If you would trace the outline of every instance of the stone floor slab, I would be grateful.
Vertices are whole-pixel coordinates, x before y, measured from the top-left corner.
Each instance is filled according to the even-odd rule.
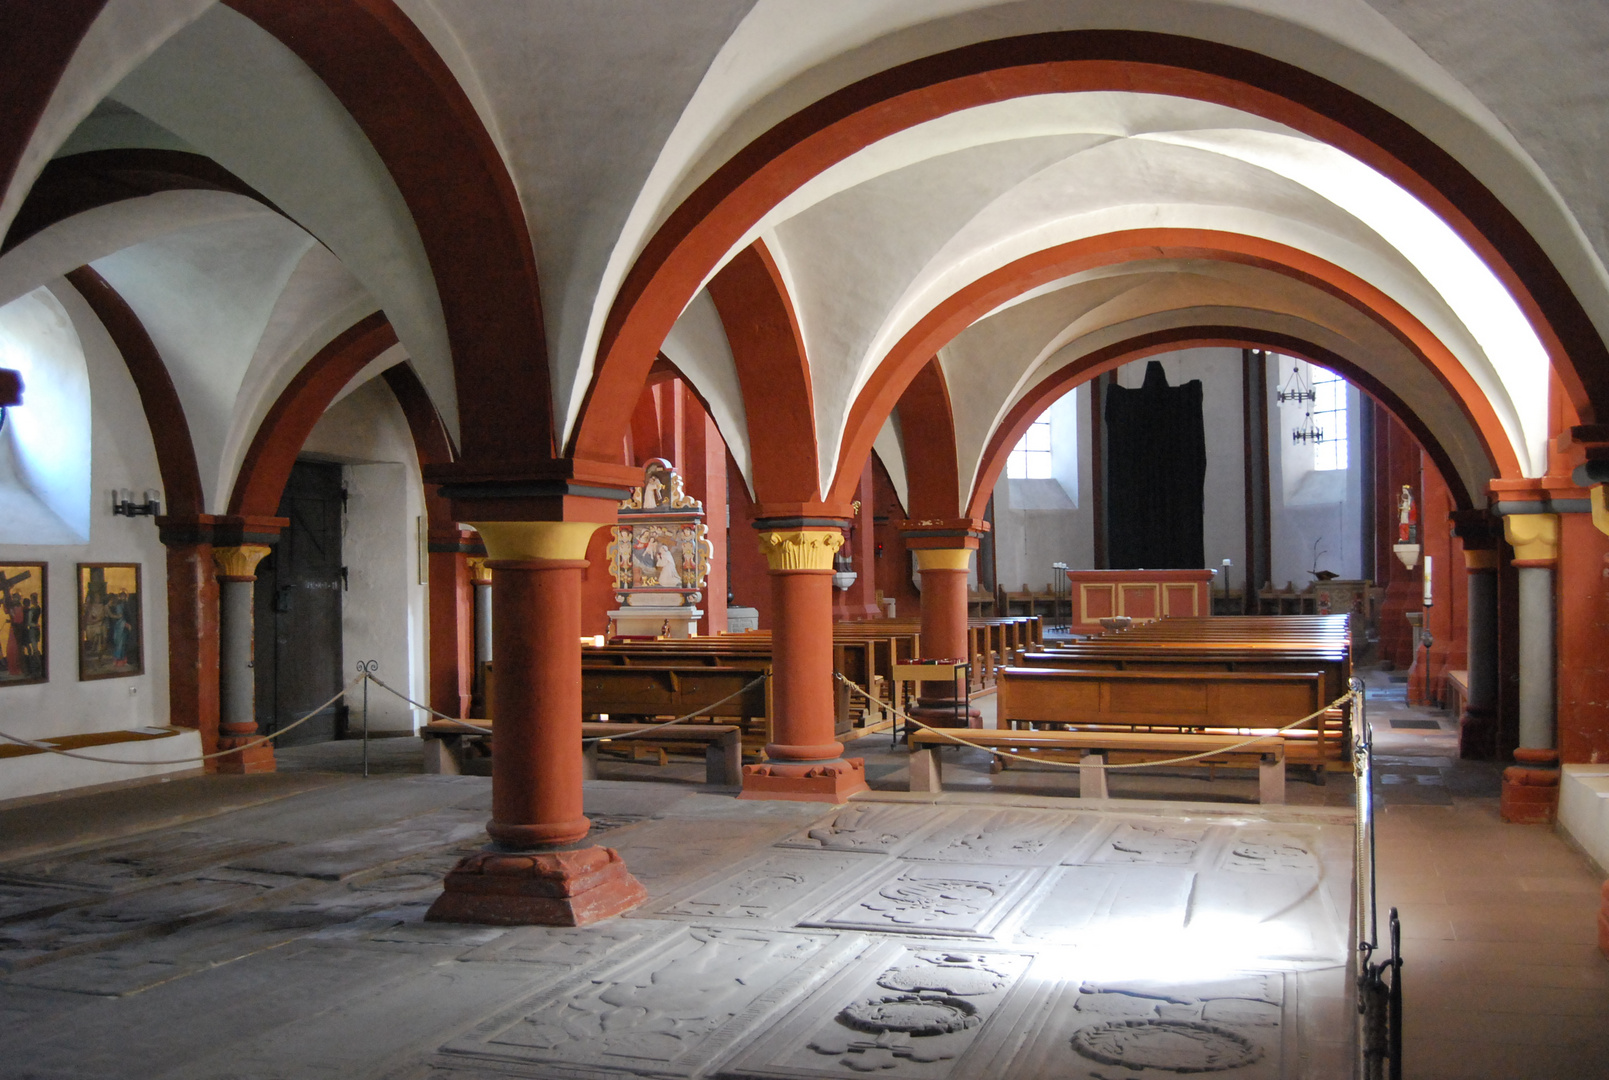
[[[945,817],[901,852],[902,858],[1009,865],[1055,865],[1085,841],[1101,822],[1099,816],[1015,809],[999,809],[980,812],[964,812]]]
[[[732,872],[713,881],[699,881],[642,910],[642,916],[687,919],[702,923],[789,927],[831,894],[836,894],[886,865],[887,861],[868,854],[787,850],[773,852],[738,865]]]
[[[937,813],[918,807],[879,803],[858,803],[844,807],[806,829],[780,842],[779,846],[795,847],[816,850],[866,852],[884,854],[896,852],[930,830],[960,820],[961,814],[955,811]]]
[[[852,889],[800,923],[809,926],[974,938],[988,937],[1043,874],[1039,868],[897,861],[863,884]]]
[[[280,848],[231,860],[229,865],[236,869],[337,881],[394,862],[420,852],[457,845],[484,836],[485,819],[475,811],[449,809],[418,815],[396,823],[363,830],[323,841]]]

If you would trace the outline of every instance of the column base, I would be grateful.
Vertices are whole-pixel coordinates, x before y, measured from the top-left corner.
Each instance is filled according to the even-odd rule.
[[[946,699],[927,699],[919,702],[917,706],[908,710],[908,714],[913,718],[932,727],[943,728],[967,728],[978,729],[982,727],[981,713],[977,708],[965,707],[958,709]]]
[[[647,890],[631,875],[615,849],[595,847],[559,852],[515,852],[483,851],[467,857],[445,876],[444,891],[425,915],[426,921],[504,925],[582,926],[631,910],[647,900]]]
[[[277,768],[274,749],[270,743],[263,743],[214,759],[216,772],[224,774],[251,774],[276,772]],[[221,750],[229,747],[220,745]]]
[[[1459,757],[1466,760],[1490,760],[1497,757],[1497,717],[1494,709],[1466,709],[1459,719]]]
[[[743,767],[742,790],[737,798],[834,803],[846,803],[850,795],[870,789],[865,779],[864,759],[850,758],[827,762],[805,763],[771,762]]]
[[[1558,754],[1557,750],[1530,750],[1521,748],[1515,751],[1516,765],[1504,770],[1500,803],[1500,815],[1505,822],[1520,824],[1552,824],[1556,819],[1559,800],[1560,773],[1557,767]]]

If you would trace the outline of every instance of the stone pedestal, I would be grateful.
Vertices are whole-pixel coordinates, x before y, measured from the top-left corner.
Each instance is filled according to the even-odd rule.
[[[464,859],[446,878],[444,892],[426,916],[435,921],[576,925],[623,912],[641,902],[645,895],[614,851],[593,847],[561,852],[552,849],[584,839],[591,826],[582,809],[580,597],[587,541],[599,525],[581,522],[479,523],[492,571],[493,649],[499,667],[491,688],[494,723],[492,818],[487,827],[495,848]]]
[[[268,743],[250,744],[259,737],[255,714],[254,630],[254,588],[256,567],[272,550],[262,543],[215,547],[212,551],[220,587],[219,634],[220,719],[218,749],[238,752],[216,759],[218,772],[238,774],[273,772],[276,767],[273,747]]]
[[[731,606],[727,609],[727,629],[729,633],[739,633],[759,630],[759,610],[753,607]]]
[[[772,743],[766,747],[768,763],[744,767],[742,798],[840,803],[857,791],[867,790],[862,759],[843,759],[843,745],[835,737],[835,684],[833,674],[832,557],[843,542],[838,529],[789,527],[773,528],[760,521],[760,545],[770,567],[773,603]]]
[[[1515,751],[1516,765],[1504,770],[1500,802],[1500,814],[1504,821],[1519,824],[1553,824],[1558,814],[1561,775],[1558,766],[1558,751],[1520,748]]]
[[[657,605],[629,605],[608,612],[615,635],[625,637],[667,637],[681,639],[697,636],[698,622],[704,615],[703,609],[688,605],[658,606]]]
[[[427,913],[427,920],[502,925],[582,926],[633,908],[648,899],[646,890],[628,871],[617,851],[604,847],[591,847],[579,850],[547,853],[486,851],[466,858],[446,876],[444,892]]]

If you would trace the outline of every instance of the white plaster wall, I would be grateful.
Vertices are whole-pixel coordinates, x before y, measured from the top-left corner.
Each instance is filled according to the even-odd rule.
[[[1323,554],[1318,557],[1317,570],[1331,570],[1343,578],[1356,579],[1362,574],[1362,495],[1360,393],[1349,385],[1347,392],[1349,467],[1345,474],[1334,474],[1334,479],[1310,471],[1313,453],[1311,448],[1292,444],[1291,431],[1302,419],[1305,410],[1292,404],[1281,406],[1273,396],[1289,377],[1292,361],[1283,357],[1271,357],[1267,388],[1270,404],[1269,455],[1270,477],[1270,523],[1272,584],[1279,589],[1292,582],[1299,591],[1313,581],[1315,541]]]
[[[0,730],[28,739],[164,725],[169,721],[165,552],[152,519],[113,517],[109,497],[91,502],[87,542],[63,545],[0,543],[0,561],[48,561],[48,683],[0,688]],[[59,281],[50,288],[83,345],[90,397],[92,491],[161,489],[160,473],[140,400],[122,359],[102,326],[73,287]],[[84,682],[77,675],[76,571],[78,562],[130,562],[142,565],[142,638],[146,668],[143,675]],[[0,800],[62,788],[109,783],[155,773],[181,771],[194,766],[128,766],[83,762],[42,764],[22,757],[0,772]],[[145,759],[187,756],[200,751],[193,736],[148,743],[164,752],[138,755]]]
[[[0,542],[79,543],[89,538],[91,462],[91,395],[82,346],[67,314],[47,289],[41,288],[0,308],[0,367],[19,371],[24,387],[22,405],[8,409],[4,429],[0,434]]]
[[[1040,416],[1051,424],[1053,478],[1046,480],[1011,480],[1002,475],[995,488],[995,525],[997,581],[1013,592],[1025,585],[1040,591],[1053,581],[1053,562],[1064,562],[1074,570],[1093,566],[1093,515],[1090,499],[1082,496],[1091,490],[1087,384],[1056,400]]]
[[[342,556],[348,571],[348,589],[342,597],[342,639],[345,669],[351,672],[359,660],[378,660],[378,676],[417,701],[425,701],[428,658],[427,586],[419,583],[418,520],[424,514],[422,486],[414,446],[405,418],[383,379],[372,379],[341,399],[324,414],[302,449],[305,456],[341,463],[349,500],[343,523]],[[384,691],[370,687],[370,731],[413,731],[426,715]],[[360,718],[358,698],[352,698],[354,725]]]

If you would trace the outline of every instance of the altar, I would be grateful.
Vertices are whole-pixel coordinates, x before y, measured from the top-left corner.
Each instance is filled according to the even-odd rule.
[[[607,549],[618,609],[609,612],[611,637],[637,638],[694,637],[703,612],[697,605],[702,601],[712,549],[702,503],[684,493],[682,478],[667,460],[655,458],[644,464],[644,482],[620,505],[613,539]]]
[[[1150,620],[1165,617],[1191,617],[1212,615],[1211,586],[1216,571],[1209,569],[1179,570],[1066,570],[1072,593],[1072,629],[1074,633],[1101,633],[1101,619],[1127,617],[1136,620]]]

